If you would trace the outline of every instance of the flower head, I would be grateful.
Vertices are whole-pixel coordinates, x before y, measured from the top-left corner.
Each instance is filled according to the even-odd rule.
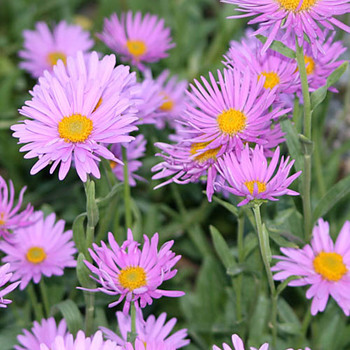
[[[11,292],[12,291],[18,286],[20,282],[19,281],[14,283],[10,284],[6,287],[4,289],[0,290],[0,308],[6,308],[8,304],[10,304],[12,301],[8,299],[4,299],[4,296]],[[10,268],[10,264],[6,264],[0,267],[0,287],[2,287],[6,285],[11,278],[13,274],[9,272]]]
[[[112,14],[111,19],[105,19],[103,32],[97,35],[106,45],[119,54],[124,61],[130,62],[141,70],[145,69],[144,63],[152,62],[156,62],[160,59],[168,56],[167,51],[176,45],[171,42],[170,29],[164,26],[164,20],[154,15],[146,14],[142,19],[142,15],[139,11],[135,15],[130,11],[122,14],[120,20],[116,14]]]
[[[93,43],[88,32],[84,31],[79,25],[69,25],[64,21],[60,21],[51,32],[47,24],[43,22],[36,23],[36,30],[26,30],[23,32],[24,40],[24,50],[19,51],[19,56],[25,60],[20,63],[20,67],[30,72],[33,77],[37,78],[41,76],[45,70],[52,71],[53,66],[60,60],[66,65],[68,55],[69,56],[75,55],[80,50],[85,52],[91,49],[93,45]]]
[[[60,181],[65,178],[73,161],[77,172],[82,181],[87,181],[87,173],[99,178],[100,173],[97,165],[101,157],[114,161],[120,162],[106,147],[107,143],[129,142],[134,138],[127,134],[137,128],[131,124],[137,119],[134,115],[134,108],[133,90],[135,83],[135,75],[129,73],[129,67],[121,66],[114,67],[115,63],[115,55],[106,56],[100,61],[96,52],[91,53],[85,59],[80,51],[76,57],[68,57],[66,66],[60,61],[54,68],[53,73],[45,72],[44,77],[39,79],[39,84],[35,86],[32,93],[33,97],[20,111],[21,114],[30,118],[11,127],[14,132],[13,136],[19,138],[19,143],[26,143],[20,151],[28,151],[26,158],[39,158],[31,170],[31,174],[35,174],[48,165],[51,165],[50,172],[52,173],[60,163],[59,176]]]
[[[62,319],[57,327],[55,319],[52,317],[48,319],[42,319],[40,324],[34,320],[33,327],[30,331],[23,329],[23,334],[17,336],[18,342],[22,345],[15,345],[14,348],[16,350],[40,350],[40,344],[44,344],[50,348],[56,337],[59,336],[66,338],[68,335],[66,323],[64,319]]]
[[[138,244],[133,238],[131,230],[128,230],[128,239],[120,247],[115,240],[112,233],[109,233],[108,239],[111,247],[109,249],[103,241],[100,248],[94,243],[93,249],[89,249],[91,256],[98,267],[96,267],[87,261],[85,263],[92,273],[97,276],[92,278],[102,286],[92,291],[101,291],[110,295],[120,295],[119,299],[108,306],[111,307],[115,306],[125,299],[123,312],[127,314],[131,302],[134,302],[136,307],[144,307],[148,304],[152,304],[152,298],[158,299],[163,296],[176,297],[184,295],[184,293],[179,291],[169,291],[157,289],[163,282],[170,279],[176,275],[177,271],[172,269],[181,256],[177,256],[170,249],[173,244],[173,240],[166,243],[158,251],[157,247],[158,243],[158,235],[157,233],[150,239],[144,234],[144,244],[141,250]]]
[[[4,179],[0,175],[0,237],[2,236],[6,238],[8,237],[10,232],[18,228],[26,226],[31,224],[29,218],[33,211],[33,207],[29,204],[27,206],[22,212],[19,212],[23,199],[23,195],[27,187],[22,188],[19,195],[18,203],[14,206],[14,198],[15,194],[14,187],[12,181],[9,182],[9,189]]]
[[[144,343],[141,339],[137,338],[136,339],[134,344],[133,344],[129,342],[121,349],[126,350],[175,350],[174,346],[168,343],[164,342],[152,341],[153,342]]]
[[[43,275],[50,277],[53,275],[63,275],[63,269],[66,267],[75,267],[76,265],[73,255],[76,251],[72,238],[72,230],[63,232],[65,223],[62,219],[55,223],[56,215],[53,213],[44,218],[43,212],[39,211],[33,213],[32,218],[33,224],[27,227],[17,229],[14,233],[9,242],[3,241],[0,242],[0,250],[6,254],[2,261],[11,263],[10,271],[14,272],[11,280],[21,280],[20,289],[23,290],[32,279],[34,283],[38,283]]]
[[[299,276],[302,278],[289,282],[288,286],[298,286],[311,285],[306,294],[307,299],[312,299],[311,310],[312,316],[324,310],[331,295],[348,317],[350,314],[350,297],[348,291],[350,280],[350,222],[346,221],[341,230],[334,245],[329,233],[329,223],[320,218],[313,229],[313,233],[311,244],[308,244],[301,249],[291,248],[281,248],[282,253],[286,256],[275,256],[276,259],[281,260],[271,269],[277,273],[273,276],[275,280],[284,280],[293,275]]]
[[[280,164],[275,175],[273,176],[279,159],[280,153],[279,147],[275,150],[269,166],[262,147],[256,146],[254,150],[250,149],[248,144],[241,154],[241,160],[237,159],[236,155],[232,153],[226,154],[218,161],[218,169],[223,178],[226,180],[229,186],[218,183],[219,186],[236,195],[244,197],[244,200],[237,205],[242,206],[255,199],[265,199],[275,201],[279,199],[275,198],[284,195],[299,195],[294,191],[287,188],[301,173],[300,171],[288,177],[290,170],[294,163],[294,161],[289,162],[289,157],[285,160],[282,156]]]
[[[242,340],[238,335],[234,334],[232,336],[232,342],[234,349],[235,350],[245,350],[245,348],[244,344]],[[255,347],[250,347],[251,350],[267,350],[269,349],[269,345],[268,343],[264,343],[259,349],[253,348]],[[226,350],[232,350],[230,346],[225,343],[223,345],[223,349]],[[214,345],[212,349],[215,350],[221,350],[218,346]]]

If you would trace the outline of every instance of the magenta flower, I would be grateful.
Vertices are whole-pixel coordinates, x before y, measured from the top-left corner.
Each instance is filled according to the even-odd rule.
[[[301,173],[300,171],[288,177],[290,170],[294,163],[294,159],[289,163],[289,157],[285,160],[282,156],[280,164],[275,175],[273,176],[279,159],[280,153],[279,146],[275,151],[268,166],[263,147],[256,146],[254,150],[250,149],[247,144],[241,154],[241,158],[239,161],[234,153],[225,154],[222,158],[218,160],[218,169],[223,178],[226,180],[229,186],[217,183],[217,185],[237,196],[245,197],[237,206],[242,206],[255,199],[277,201],[277,197],[285,195],[297,195],[300,194],[287,188]]]
[[[311,314],[314,315],[325,310],[329,297],[332,296],[348,317],[350,314],[350,297],[348,292],[350,285],[350,222],[346,221],[341,230],[334,245],[329,233],[329,223],[320,218],[313,229],[313,236],[310,244],[308,244],[301,249],[289,248],[281,248],[281,251],[287,256],[275,256],[275,258],[280,260],[271,270],[277,272],[274,276],[274,280],[283,280],[294,275],[302,278],[289,282],[288,286],[298,286],[311,285],[306,294],[306,298],[312,299],[311,310]]]
[[[149,342],[146,344],[142,342],[139,338],[136,338],[135,343],[133,344],[129,342],[121,349],[126,350],[175,350],[175,348],[171,345],[167,343],[163,342],[156,342],[158,341]]]
[[[60,322],[57,327],[55,319],[52,317],[48,319],[42,319],[41,324],[34,320],[33,327],[30,331],[23,329],[23,334],[17,336],[17,340],[22,345],[15,345],[14,348],[16,350],[40,350],[40,344],[46,344],[50,349],[57,335],[66,338],[68,335],[67,328],[65,320],[63,318]]]
[[[29,204],[27,206],[22,212],[19,212],[23,200],[23,196],[26,189],[26,187],[22,188],[19,195],[18,203],[14,206],[14,198],[15,194],[14,187],[12,181],[9,182],[9,190],[5,181],[0,175],[0,237],[8,238],[11,231],[15,230],[15,229],[29,225],[32,223],[29,219],[33,211],[33,207]]]
[[[143,319],[141,310],[139,309],[136,315],[136,329],[137,337],[145,344],[154,342],[157,343],[163,343],[172,348],[177,349],[185,346],[190,343],[190,339],[185,339],[187,336],[187,329],[182,329],[167,337],[172,330],[177,322],[176,318],[173,318],[166,323],[166,313],[162,313],[157,319],[153,314],[149,316],[146,321]],[[125,346],[127,342],[127,334],[131,332],[131,317],[119,311],[117,313],[118,327],[121,334],[121,337],[105,327],[100,327],[107,338],[117,343],[118,345]]]
[[[142,134],[136,136],[134,140],[127,144],[116,144],[111,147],[112,153],[118,158],[122,158],[122,147],[126,147],[126,152],[128,164],[129,182],[130,186],[136,186],[136,180],[141,181],[146,181],[145,179],[134,173],[142,166],[142,162],[139,159],[145,156],[147,142]],[[124,182],[124,166],[118,163],[114,162],[110,162],[111,167],[113,172],[119,181]]]
[[[232,342],[234,349],[235,350],[245,350],[245,348],[244,344],[242,340],[238,335],[234,334],[232,336]],[[257,349],[254,347],[250,347],[251,350],[267,350],[269,349],[269,345],[268,343],[264,343],[259,349]],[[223,350],[232,350],[230,346],[228,345],[229,344],[223,343]],[[215,345],[211,348],[214,350],[221,350],[218,346]]]
[[[65,178],[73,162],[80,179],[85,182],[89,173],[98,178],[101,174],[98,168],[99,156],[116,162],[120,162],[106,147],[107,143],[129,142],[134,138],[127,134],[137,128],[131,124],[137,119],[134,115],[134,95],[135,75],[129,73],[129,67],[119,66],[115,67],[115,55],[106,56],[100,61],[96,52],[91,53],[85,59],[80,51],[76,57],[68,57],[66,66],[59,61],[52,74],[48,72],[39,80],[39,84],[35,86],[32,93],[33,97],[19,112],[29,118],[11,127],[14,132],[13,136],[19,138],[19,144],[27,144],[21,148],[22,152],[29,151],[24,158],[39,158],[31,170],[32,176],[50,164],[50,174],[60,165],[58,176],[60,180]]]
[[[259,29],[253,34],[262,34],[267,36],[267,40],[263,47],[263,52],[266,51],[274,39],[283,32],[283,38],[293,39],[297,36],[299,45],[302,46],[305,42],[304,35],[307,35],[311,43],[314,53],[318,50],[322,52],[322,48],[320,44],[324,39],[324,34],[319,25],[329,29],[334,30],[334,26],[338,27],[350,33],[350,27],[339,21],[334,16],[342,15],[350,12],[350,4],[345,0],[245,0],[221,0],[222,2],[237,5],[237,11],[241,12],[244,14],[232,16],[228,18],[238,18],[258,16],[247,23],[252,24],[260,24]]]
[[[54,28],[52,33],[45,22],[40,22],[36,23],[36,30],[26,30],[23,32],[24,40],[24,50],[19,51],[19,56],[25,60],[20,63],[20,67],[28,71],[34,78],[38,78],[43,74],[44,70],[52,71],[53,66],[56,65],[58,60],[62,60],[64,64],[66,64],[68,56],[73,56],[80,50],[85,52],[91,49],[94,44],[90,37],[90,34],[77,25],[69,25],[64,21],[60,21]]]
[[[164,244],[158,252],[157,246],[158,244],[158,232],[150,239],[144,234],[144,244],[141,250],[138,246],[140,244],[133,240],[132,230],[128,229],[128,239],[120,247],[116,242],[112,233],[109,233],[108,240],[111,247],[109,249],[103,241],[100,247],[93,243],[93,249],[89,249],[91,256],[98,267],[96,267],[87,261],[84,262],[87,266],[96,277],[92,276],[93,279],[103,286],[91,291],[100,291],[110,295],[120,295],[119,299],[108,306],[111,307],[117,305],[125,298],[125,302],[123,312],[127,314],[130,307],[130,303],[133,302],[137,308],[143,308],[148,304],[152,304],[152,299],[157,299],[163,296],[176,297],[184,295],[182,291],[169,291],[157,289],[163,282],[170,279],[176,275],[177,270],[171,270],[182,256],[177,256],[170,249],[174,242],[170,241]]]
[[[72,237],[72,230],[63,232],[65,223],[62,219],[55,223],[56,215],[53,213],[44,218],[43,212],[38,211],[33,213],[32,218],[33,224],[27,227],[17,229],[14,233],[9,242],[3,241],[0,242],[0,250],[5,253],[4,262],[9,262],[11,265],[10,271],[14,272],[11,281],[21,280],[20,289],[23,290],[32,279],[34,283],[38,283],[43,275],[50,277],[54,275],[62,276],[64,267],[75,267],[76,265],[73,255],[76,251]]]
[[[141,70],[145,69],[144,63],[157,62],[158,60],[168,56],[167,50],[172,48],[176,45],[171,42],[170,29],[164,26],[164,20],[154,15],[147,14],[142,18],[141,12],[137,12],[133,17],[133,12],[121,13],[120,21],[116,14],[112,14],[109,20],[105,18],[103,32],[97,35],[104,43],[118,54],[120,54],[123,61],[130,62]]]
[[[12,303],[12,301],[8,299],[4,299],[4,296],[8,294],[14,290],[20,283],[19,281],[14,283],[10,284],[6,287],[4,289],[0,290],[0,308],[6,308],[8,304]],[[0,267],[0,287],[2,287],[6,285],[11,278],[13,274],[9,273],[10,269],[10,264],[6,264]]]

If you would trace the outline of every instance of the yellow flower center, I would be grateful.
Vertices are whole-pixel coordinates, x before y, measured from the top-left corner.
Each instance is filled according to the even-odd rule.
[[[59,136],[65,140],[65,142],[74,142],[72,143],[80,142],[84,142],[88,138],[91,133],[93,129],[93,124],[92,120],[80,114],[74,114],[68,117],[65,117],[59,122],[58,127]]]
[[[26,257],[28,261],[34,264],[38,264],[45,260],[47,256],[43,248],[39,247],[31,247],[27,252]]]
[[[210,159],[215,159],[217,154],[220,149],[220,147],[218,147],[214,149],[210,149],[202,153],[197,155],[194,159],[200,163],[202,163]],[[191,147],[190,151],[191,155],[195,155],[201,150],[208,146],[211,142],[202,142],[198,143],[195,143],[191,145]]]
[[[218,126],[222,133],[232,135],[230,136],[237,134],[237,133],[243,131],[246,126],[246,116],[241,112],[237,110],[231,108],[227,110],[218,115],[217,120]]]
[[[47,55],[47,59],[48,63],[52,66],[56,65],[58,60],[62,60],[65,66],[66,64],[67,57],[64,53],[60,52],[56,51],[58,52],[52,52]]]
[[[283,8],[290,11],[301,11],[308,10],[313,6],[315,5],[318,0],[303,0],[301,6],[299,7],[301,0],[278,0],[278,2],[281,6]]]
[[[247,188],[252,195],[254,191],[254,185],[256,184],[258,188],[258,193],[265,192],[266,190],[266,183],[258,181],[259,180],[255,180],[251,181],[247,181],[244,183]]]
[[[258,77],[258,81],[262,75],[263,76],[265,77],[264,89],[271,89],[273,88],[280,83],[280,79],[277,73],[276,73],[272,71],[270,72],[262,72]]]
[[[128,289],[131,291],[144,286],[147,284],[146,277],[146,273],[144,269],[143,268],[138,266],[134,267],[132,265],[121,270],[118,278],[120,283],[123,288]]]
[[[102,97],[100,97],[94,109],[93,110],[94,113],[101,105],[102,103]]]
[[[146,53],[147,48],[143,40],[128,40],[126,44],[128,50],[130,54],[138,58],[144,54]]]
[[[335,281],[333,282],[339,281],[348,270],[343,262],[343,258],[340,254],[333,252],[322,252],[317,255],[313,261],[313,265],[316,272],[320,274],[323,278],[329,281]]]
[[[304,56],[305,63],[306,67],[306,71],[307,75],[313,74],[315,70],[315,62],[312,57],[308,56]]]
[[[109,162],[111,169],[114,169],[116,167],[117,163],[114,161],[109,161]]]
[[[164,97],[164,101],[160,108],[163,111],[169,111],[173,110],[174,106],[174,102],[166,93],[162,93],[162,94]]]
[[[2,213],[4,212],[0,213],[0,226],[4,225],[6,222],[5,218],[4,217],[4,213]]]

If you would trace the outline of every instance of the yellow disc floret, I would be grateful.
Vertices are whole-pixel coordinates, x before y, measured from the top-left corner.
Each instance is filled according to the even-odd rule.
[[[252,195],[254,191],[254,185],[256,184],[258,188],[258,193],[261,193],[266,191],[266,183],[257,180],[253,180],[251,181],[247,181],[244,183],[247,188]]]
[[[101,105],[103,100],[102,101],[102,97],[100,97],[96,105],[93,110],[94,113]]]
[[[4,225],[6,222],[5,218],[4,217],[4,213],[2,213],[4,212],[0,213],[0,226]]]
[[[245,129],[246,125],[246,117],[242,112],[232,108],[231,108],[227,110],[218,115],[217,120],[218,126],[222,133],[227,134],[232,136]]]
[[[277,0],[277,1],[281,6],[283,8],[286,10],[293,11],[301,11],[308,10],[315,5],[318,0],[302,0],[302,2],[301,6],[299,6],[301,0]]]
[[[305,62],[306,70],[307,75],[313,74],[315,70],[315,62],[312,57],[308,56],[305,55],[304,58]]]
[[[126,44],[128,50],[131,55],[137,58],[138,58],[143,55],[144,55],[147,49],[146,44],[141,40],[128,40]]]
[[[80,142],[84,142],[90,135],[93,129],[93,124],[92,120],[80,114],[74,114],[68,117],[65,117],[59,122],[58,127],[59,136],[65,140],[65,142],[71,142],[75,143]]]
[[[42,262],[46,259],[47,256],[43,248],[34,246],[35,247],[32,247],[27,251],[26,258],[28,261],[34,264],[38,264]]]
[[[163,97],[164,95],[164,101],[163,103],[160,107],[159,106],[160,110],[168,112],[172,110],[173,110],[174,106],[174,102],[166,93],[162,93]]]
[[[265,77],[264,88],[267,89],[271,89],[273,88],[280,83],[280,79],[277,73],[276,73],[272,71],[270,72],[262,72],[258,77],[258,81],[262,75],[263,76]]]
[[[147,283],[146,278],[147,278],[145,270],[142,267],[138,266],[130,266],[121,270],[118,278],[120,283],[122,287],[131,291],[132,291],[148,284]]]
[[[348,271],[344,263],[341,255],[337,253],[333,252],[320,252],[313,261],[313,265],[316,272],[322,276],[326,280],[335,282],[340,280]]]
[[[56,51],[58,52],[52,52],[47,55],[47,59],[48,63],[52,66],[56,65],[58,60],[62,60],[65,66],[66,64],[67,57],[64,53],[60,52]]]
[[[220,147],[216,147],[218,148],[210,149],[197,155],[194,159],[200,163],[202,163],[210,159],[215,159],[219,150],[220,150]],[[191,155],[195,155],[200,151],[202,150],[210,144],[210,142],[198,142],[200,143],[195,143],[191,145],[191,147],[190,151]]]

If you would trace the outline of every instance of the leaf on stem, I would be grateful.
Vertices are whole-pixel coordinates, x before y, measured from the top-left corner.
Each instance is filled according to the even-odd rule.
[[[269,47],[271,49],[275,51],[280,53],[286,57],[293,59],[297,58],[296,57],[296,52],[284,44],[280,41],[274,40]],[[262,42],[264,44],[266,43],[267,39],[265,36],[260,35],[256,35],[256,38]]]
[[[65,300],[54,306],[54,309],[56,309],[61,312],[67,324],[68,329],[70,333],[74,335],[81,329],[83,329],[83,319],[78,307],[77,306],[72,300]]]

